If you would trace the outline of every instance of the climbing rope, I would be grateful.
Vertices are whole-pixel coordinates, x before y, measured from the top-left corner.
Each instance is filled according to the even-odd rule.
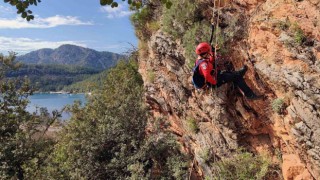
[[[212,14],[214,17],[215,11],[216,9],[217,11],[217,15],[216,24],[215,22],[214,24],[214,19],[212,17],[211,24],[211,32],[210,43],[212,48],[214,48],[214,50],[215,72],[216,81],[218,81],[217,76],[218,76],[217,65],[217,60],[218,56],[217,55],[218,39],[219,23],[220,13],[220,9],[217,8],[216,1],[214,1],[214,8],[212,10]],[[215,44],[216,45],[212,46],[213,35],[215,29]],[[215,86],[215,97],[217,97],[217,86]],[[219,0],[218,3],[218,7],[220,7],[220,1],[222,0]],[[213,94],[213,89],[211,89],[211,93]],[[215,24],[216,27],[214,27],[214,25]]]
[[[212,31],[211,36],[210,43],[212,47],[214,50],[214,57],[215,65],[214,63],[215,68],[215,72],[216,82],[218,82],[218,78],[217,61],[218,56],[217,56],[218,38],[219,19],[220,17],[220,9],[217,8],[216,1],[214,1],[214,7],[212,10],[212,17],[213,15],[211,22]],[[215,108],[214,106],[215,111],[220,111],[220,108],[218,107],[217,94],[218,89],[216,84],[215,89],[215,94],[214,92],[213,94],[213,88],[211,88],[211,92],[212,96],[214,95],[215,99]],[[213,34],[214,29],[215,29],[215,43],[214,48],[213,46],[212,46]],[[214,124],[213,121],[215,119],[218,119],[219,113],[216,112],[215,115],[214,119],[213,119],[211,120],[211,124]],[[215,13],[217,9],[217,16],[216,23],[214,23],[214,18],[213,20]],[[220,0],[218,2],[218,7],[220,7]],[[214,28],[214,24],[216,27]]]
[[[218,31],[219,25],[220,11],[217,7],[216,5],[216,1],[214,1],[214,8],[212,10],[212,14],[214,17],[215,11],[216,9],[217,11],[217,16],[216,23],[214,23],[214,21],[214,19],[212,19],[211,24],[212,30],[211,34],[210,43],[213,49],[212,43],[213,37],[213,35],[214,29],[215,29],[215,41],[214,52],[215,70],[215,74],[216,80],[218,83],[217,75],[218,77],[217,64],[217,60],[218,56],[217,55],[218,39]],[[215,87],[215,97],[217,97],[217,84]],[[220,7],[220,0],[218,2],[218,7]],[[216,27],[214,28],[214,25],[215,24]],[[212,93],[213,95],[213,92]]]

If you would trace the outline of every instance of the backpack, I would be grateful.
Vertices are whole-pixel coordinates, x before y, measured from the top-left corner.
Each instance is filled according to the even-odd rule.
[[[198,61],[193,69],[193,71],[192,82],[196,89],[201,89],[205,87],[206,85],[206,81],[203,75],[200,74],[199,69],[199,65],[206,60],[204,59]]]

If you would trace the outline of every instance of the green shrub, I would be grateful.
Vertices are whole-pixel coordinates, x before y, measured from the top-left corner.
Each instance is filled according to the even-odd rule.
[[[280,162],[282,162],[282,153],[280,149],[278,148],[276,148],[274,152],[275,154],[275,155]]]
[[[300,45],[304,42],[306,38],[302,30],[300,29],[299,29],[295,32],[294,37],[294,38],[297,44],[298,43]]]
[[[139,11],[138,11],[131,16],[131,20],[133,24],[134,25],[139,27],[143,27],[141,26],[143,25],[149,20],[151,16],[151,12],[149,8],[147,7],[149,6],[147,6],[143,8]]]
[[[229,179],[246,180],[250,180],[263,179],[268,173],[270,169],[271,165],[270,160],[265,157],[259,155],[255,156],[251,153],[247,152],[241,152],[241,150],[238,150],[236,154],[235,154],[231,157],[220,161],[214,164],[214,171],[215,175],[214,179]]]
[[[141,3],[143,4],[142,6],[144,7],[136,9],[133,7],[136,11],[137,12],[133,14],[130,19],[132,24],[134,25],[136,33],[137,36],[143,40],[145,40],[149,39],[153,32],[154,32],[161,28],[158,19],[157,21],[154,15],[156,14],[155,9],[158,8],[162,8],[157,2],[148,1]],[[161,3],[167,8],[163,8],[164,9],[168,9],[172,6],[172,2],[169,0],[162,0]]]
[[[153,21],[149,23],[148,22],[148,27],[149,31],[154,32],[158,30],[159,28],[160,30],[160,25],[158,21]]]
[[[46,160],[47,156],[52,152],[55,141],[48,136],[45,136],[47,130],[60,116],[60,112],[56,111],[51,112],[53,116],[52,118],[46,108],[36,108],[36,112],[31,114],[27,110],[29,102],[28,98],[34,91],[30,85],[30,81],[26,78],[6,78],[5,75],[12,71],[16,71],[20,66],[20,64],[16,62],[16,53],[10,52],[9,56],[5,56],[0,53],[0,108],[1,106],[0,115],[0,166],[0,179],[35,179],[29,177],[40,172],[37,170],[42,166],[42,162]]]
[[[147,73],[147,81],[151,83],[153,83],[155,79],[155,73],[153,71],[149,70]]]
[[[148,46],[146,41],[139,41],[138,44],[138,52],[140,57],[148,57],[149,52],[148,51]]]
[[[206,148],[202,150],[199,155],[206,163],[209,163],[212,157],[211,153],[210,148]]]
[[[135,179],[186,179],[188,174],[188,165],[190,161],[187,156],[186,156],[180,152],[180,147],[177,143],[177,139],[170,134],[161,132],[157,132],[149,137],[145,144],[141,148],[138,154],[135,155],[136,158],[141,160],[139,161],[144,163],[143,167],[145,168],[141,169],[141,165],[136,165],[130,168],[132,169],[131,174],[132,172],[131,178],[136,177]],[[147,169],[148,165],[150,169]],[[153,166],[152,169],[150,166]]]
[[[144,91],[142,78],[138,71],[138,66],[134,58],[131,62],[120,61],[117,66],[109,70],[101,89],[97,89],[89,99],[87,104],[82,108],[78,102],[69,108],[72,112],[72,116],[70,120],[63,129],[60,137],[48,162],[43,164],[40,178],[28,178],[31,179],[162,179],[185,179],[187,174],[189,161],[185,155],[181,153],[177,140],[170,136],[168,132],[163,132],[167,125],[165,119],[161,118],[155,120],[155,124],[147,124],[148,120],[146,107],[143,102]],[[146,136],[146,128],[151,129]]]
[[[196,46],[201,42],[208,42],[210,39],[211,30],[210,28],[210,24],[206,23],[195,23],[191,28],[186,31],[183,37],[183,45],[185,49],[185,56],[188,63],[188,67],[191,68],[194,66],[195,61],[197,57],[195,50]]]
[[[152,11],[149,6],[145,6],[140,10],[133,14],[130,19],[135,28],[136,34],[138,37],[142,38],[146,38],[148,39],[151,35],[151,33],[147,27],[146,29],[146,24],[150,21],[152,20]]]
[[[299,25],[295,22],[292,26],[291,28],[295,42],[300,45],[302,45],[302,44],[306,39],[306,37],[303,31]]]
[[[180,38],[185,32],[195,21],[196,15],[197,15],[196,11],[197,9],[196,4],[194,0],[188,0],[186,1],[174,1],[172,2],[172,6],[170,9],[166,8],[163,8],[163,19],[162,19],[164,31],[171,35],[175,38]]]
[[[284,20],[286,21],[279,21],[279,23],[277,25],[278,28],[284,31],[289,29],[290,25],[291,27],[291,21],[290,23],[289,19]]]
[[[182,179],[187,175],[188,163],[183,157],[184,156],[178,155],[180,156],[175,155],[177,156],[173,156],[169,158],[168,158],[167,162],[166,166],[167,165],[171,172],[171,176],[175,178],[173,179]]]
[[[187,120],[187,126],[188,130],[192,132],[193,133],[197,133],[199,130],[196,120],[194,118],[190,118],[190,116]]]
[[[285,108],[285,104],[283,99],[279,98],[278,98],[274,100],[271,105],[273,111],[279,114],[283,113],[283,112]]]
[[[217,42],[218,47],[220,48],[219,50],[219,54],[227,54],[228,52],[226,45],[225,47],[226,40],[227,38],[231,38],[233,35],[224,34],[228,32],[222,32],[221,28],[218,27],[216,30],[215,28],[214,35],[217,39],[218,40],[213,39],[215,40],[211,43],[215,44]],[[226,36],[228,37],[225,37]]]
[[[101,89],[97,89],[90,98],[85,107],[81,107],[80,104],[74,104],[70,109],[72,113],[72,117],[61,133],[61,138],[56,146],[47,169],[51,169],[47,176],[50,179],[113,179],[113,177],[126,177],[129,171],[128,166],[133,165],[138,161],[132,158],[139,152],[139,148],[143,143],[145,135],[145,129],[147,120],[145,107],[143,105],[143,81],[141,76],[137,70],[137,66],[134,61],[127,62],[120,61],[117,66],[109,70],[107,76],[104,80]]]

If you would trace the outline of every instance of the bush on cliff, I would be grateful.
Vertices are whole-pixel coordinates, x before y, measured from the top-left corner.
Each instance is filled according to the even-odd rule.
[[[163,19],[162,19],[164,31],[171,35],[175,38],[177,39],[183,36],[184,34],[189,28],[191,26],[195,23],[198,16],[197,5],[194,0],[189,0],[185,1],[173,1],[172,7],[170,9],[164,8],[162,9]]]
[[[146,5],[141,9],[137,11],[132,15],[130,19],[135,28],[135,32],[136,36],[140,38],[142,40],[147,40],[151,37],[152,33],[160,29],[160,25],[158,21],[155,18],[155,13],[154,15],[155,8],[159,8],[161,7],[158,3],[157,5],[155,4],[150,3]]]
[[[251,153],[238,150],[236,154],[229,158],[224,159],[214,164],[213,168],[215,179],[230,179],[245,180],[249,180],[262,179],[267,176],[268,172],[270,169],[271,164],[269,159],[265,157],[259,155],[255,156]]]

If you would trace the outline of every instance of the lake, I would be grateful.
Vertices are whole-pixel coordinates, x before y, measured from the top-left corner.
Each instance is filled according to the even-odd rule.
[[[28,97],[30,101],[30,102],[27,108],[27,111],[31,112],[31,113],[36,111],[36,107],[43,107],[47,108],[50,114],[54,110],[60,110],[66,105],[71,105],[75,102],[73,101],[80,100],[84,105],[86,102],[85,94],[64,94],[44,93],[38,93]],[[71,116],[71,114],[64,112],[62,115],[62,120],[68,120]]]

